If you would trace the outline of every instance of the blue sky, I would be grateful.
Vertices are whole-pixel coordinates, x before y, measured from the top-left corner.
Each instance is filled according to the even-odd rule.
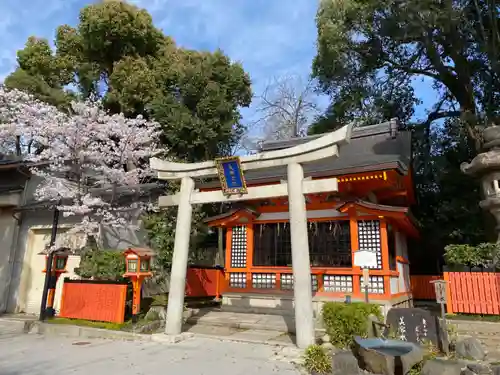
[[[219,47],[234,60],[241,61],[245,69],[251,76],[255,93],[260,94],[272,78],[291,74],[307,78],[315,52],[316,29],[314,20],[318,2],[314,0],[130,0],[128,1],[146,9],[153,15],[154,23],[167,34],[173,37],[179,45],[195,49],[213,50]],[[0,80],[15,68],[16,51],[22,48],[28,36],[33,35],[53,40],[55,28],[60,24],[67,23],[73,25],[77,23],[79,8],[93,2],[88,0],[0,0]],[[419,95],[425,102],[417,111],[418,118],[426,113],[422,109],[435,101],[429,82],[415,82]],[[242,111],[246,119],[250,118],[255,107]],[[320,102],[326,105],[326,99]]]

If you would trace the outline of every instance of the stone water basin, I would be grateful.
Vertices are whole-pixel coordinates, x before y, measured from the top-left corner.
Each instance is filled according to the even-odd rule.
[[[370,338],[366,339],[359,337],[354,337],[354,353],[357,357],[361,367],[371,372],[376,374],[393,375],[406,374],[412,367],[423,359],[423,350],[417,345],[409,342],[398,340],[388,340],[380,338]]]
[[[414,347],[412,343],[396,340],[388,340],[377,338],[371,338],[369,339],[362,339],[358,340],[361,346],[365,348],[373,350],[389,356],[401,356],[406,354],[412,351]]]

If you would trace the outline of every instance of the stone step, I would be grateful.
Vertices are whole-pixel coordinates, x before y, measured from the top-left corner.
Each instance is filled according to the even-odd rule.
[[[30,316],[26,317],[15,315],[2,315],[0,318],[0,335],[8,333],[10,334],[17,333],[27,333],[30,329],[34,322],[36,322],[36,319]]]
[[[24,321],[14,320],[9,320],[0,318],[0,337],[10,336],[13,335],[17,334],[21,334],[27,331],[27,329]]]
[[[200,325],[226,327],[241,329],[252,329],[286,332],[295,332],[295,323],[293,317],[274,315],[248,314],[220,311],[204,311],[193,315],[187,319],[186,323],[192,325]]]

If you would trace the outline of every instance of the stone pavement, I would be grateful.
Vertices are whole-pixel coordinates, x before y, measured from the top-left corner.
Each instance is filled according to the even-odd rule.
[[[194,337],[176,344],[168,344],[149,342],[116,341],[93,339],[77,339],[21,333],[21,326],[4,321],[0,323],[0,375],[51,375],[59,373],[79,375],[108,375],[113,374],[130,375],[175,374],[204,375],[252,375],[259,374],[268,375],[278,373],[284,375],[297,375],[301,373],[289,360],[283,348],[259,344],[229,342],[202,337]]]
[[[0,320],[0,339],[5,340],[3,339],[8,339],[9,337],[13,337],[23,333],[24,329],[24,323],[20,321],[16,321],[12,322]]]
[[[187,325],[183,327],[184,331],[189,332],[202,337],[218,338],[219,339],[239,342],[262,343],[269,345],[295,347],[295,335],[280,331],[270,330],[249,329],[233,328],[229,326],[214,326],[197,324],[195,325]],[[159,331],[162,332],[163,328]]]
[[[188,318],[187,323],[191,325],[198,325],[217,326],[244,329],[270,330],[284,332],[295,332],[295,320],[292,316],[287,316],[264,314],[258,314],[240,313],[220,311],[213,309],[200,309],[199,312]]]

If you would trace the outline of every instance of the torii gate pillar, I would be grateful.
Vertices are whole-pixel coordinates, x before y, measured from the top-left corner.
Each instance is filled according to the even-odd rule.
[[[264,199],[288,196],[291,229],[292,261],[294,281],[295,317],[297,344],[298,348],[305,348],[315,342],[309,253],[305,194],[329,192],[338,191],[337,178],[318,180],[305,180],[302,164],[324,158],[338,156],[338,145],[349,142],[353,126],[349,125],[306,143],[283,150],[273,151],[241,157],[242,170],[260,169],[287,166],[287,182],[276,185],[253,187],[249,187],[246,195],[225,196],[222,191],[201,192],[194,190],[194,177],[216,176],[218,172],[214,161],[189,164],[170,162],[154,158],[150,159],[151,169],[158,171],[158,179],[181,179],[181,189],[177,195],[160,197],[159,207],[178,206],[174,248],[166,320],[165,333],[171,335],[181,334],[183,318],[184,299],[192,214],[192,204],[196,204]]]
[[[192,206],[190,201],[191,195],[194,189],[194,180],[190,177],[183,177],[181,181],[180,197],[177,216],[171,274],[167,308],[167,316],[165,328],[165,333],[175,335],[181,333],[183,320],[184,301],[189,248],[192,214]]]
[[[314,316],[312,302],[311,273],[307,221],[307,215],[305,199],[302,183],[292,183],[295,181],[303,181],[304,177],[302,164],[292,163],[287,166],[288,190],[292,261],[292,268],[294,279],[295,320],[296,328],[296,340],[298,348],[305,348],[315,343]]]

